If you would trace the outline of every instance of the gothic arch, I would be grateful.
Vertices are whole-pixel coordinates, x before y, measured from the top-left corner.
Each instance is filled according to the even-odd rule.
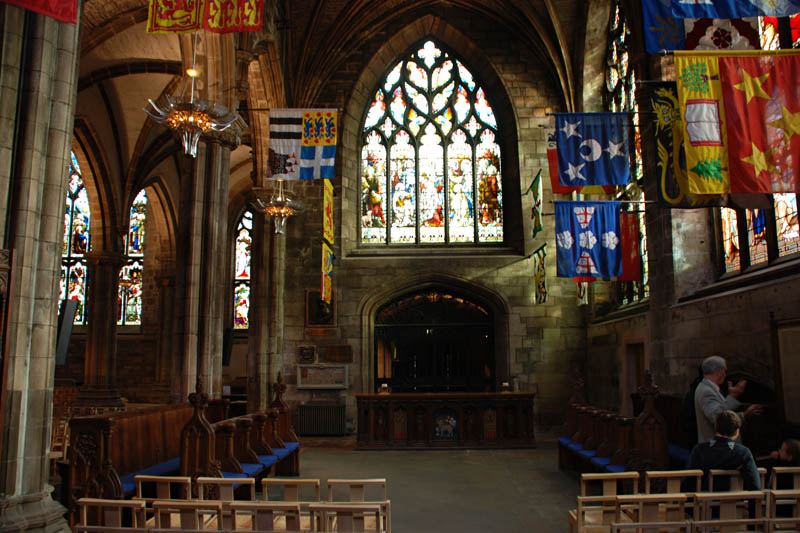
[[[376,315],[381,306],[405,294],[430,288],[455,291],[467,295],[484,304],[492,311],[494,318],[495,377],[497,390],[499,390],[499,385],[508,374],[510,366],[509,341],[509,306],[505,299],[495,292],[473,281],[439,273],[428,273],[408,278],[383,291],[365,296],[359,304],[359,314],[361,322],[361,355],[360,359],[361,391],[366,393],[371,392],[374,379],[373,361],[375,357],[374,348],[374,329]]]
[[[343,164],[342,169],[341,244],[344,255],[358,246],[355,234],[361,183],[360,176],[360,131],[371,100],[374,95],[373,91],[388,69],[413,46],[430,37],[455,50],[487,93],[497,120],[498,130],[502,132],[499,142],[503,156],[503,187],[510,192],[520,188],[517,116],[505,85],[487,56],[472,40],[440,18],[433,15],[428,15],[411,23],[385,42],[366,63],[354,86],[352,95],[345,105],[345,111],[341,125],[342,137],[341,144],[343,161],[354,161],[355,165]],[[517,221],[521,227],[521,210],[519,195],[510,193],[504,202],[505,217],[512,227]],[[516,239],[517,235],[511,235],[505,240]]]

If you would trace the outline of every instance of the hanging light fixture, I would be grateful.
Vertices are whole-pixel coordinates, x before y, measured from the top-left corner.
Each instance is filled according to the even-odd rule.
[[[267,215],[273,218],[276,234],[283,234],[285,231],[286,222],[289,217],[295,214],[299,208],[299,204],[293,201],[284,191],[282,179],[277,179],[278,187],[274,189],[268,201],[256,195],[255,202],[259,209]]]
[[[195,80],[199,74],[196,65],[197,32],[195,33],[193,43],[193,54],[192,67],[185,72],[191,80],[190,97],[189,101],[181,100],[171,96],[166,96],[166,103],[160,107],[152,99],[148,99],[151,109],[145,106],[144,111],[157,122],[177,131],[180,135],[185,154],[196,157],[197,147],[201,135],[210,131],[223,131],[235,121],[237,117],[222,105],[195,98],[194,94]]]

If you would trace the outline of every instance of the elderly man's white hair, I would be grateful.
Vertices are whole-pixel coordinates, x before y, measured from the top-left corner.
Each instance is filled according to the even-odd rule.
[[[718,355],[713,355],[704,359],[701,365],[702,370],[703,374],[712,374],[720,369],[726,369],[727,365],[725,359]]]

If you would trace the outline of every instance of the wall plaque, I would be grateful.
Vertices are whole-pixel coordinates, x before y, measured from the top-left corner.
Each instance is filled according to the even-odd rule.
[[[315,346],[298,346],[298,362],[304,364],[310,364],[315,362]]]
[[[297,364],[297,389],[348,389],[348,369],[347,365],[327,365]]]

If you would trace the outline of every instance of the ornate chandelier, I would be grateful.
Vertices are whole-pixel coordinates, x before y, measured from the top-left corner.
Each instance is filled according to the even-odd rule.
[[[295,202],[284,192],[282,179],[278,179],[278,185],[277,190],[273,190],[272,194],[268,200],[256,196],[255,201],[258,208],[268,216],[272,217],[274,221],[276,235],[285,233],[286,220],[297,212],[299,205]]]
[[[196,157],[197,147],[201,135],[213,130],[217,132],[225,130],[238,118],[224,106],[214,103],[199,99],[195,100],[194,93],[195,79],[199,74],[196,68],[196,54],[197,34],[195,33],[193,44],[193,59],[192,68],[185,70],[191,81],[190,98],[188,102],[166,95],[166,103],[160,107],[152,99],[148,99],[151,108],[145,107],[144,111],[157,122],[177,131],[180,135],[185,154]]]

